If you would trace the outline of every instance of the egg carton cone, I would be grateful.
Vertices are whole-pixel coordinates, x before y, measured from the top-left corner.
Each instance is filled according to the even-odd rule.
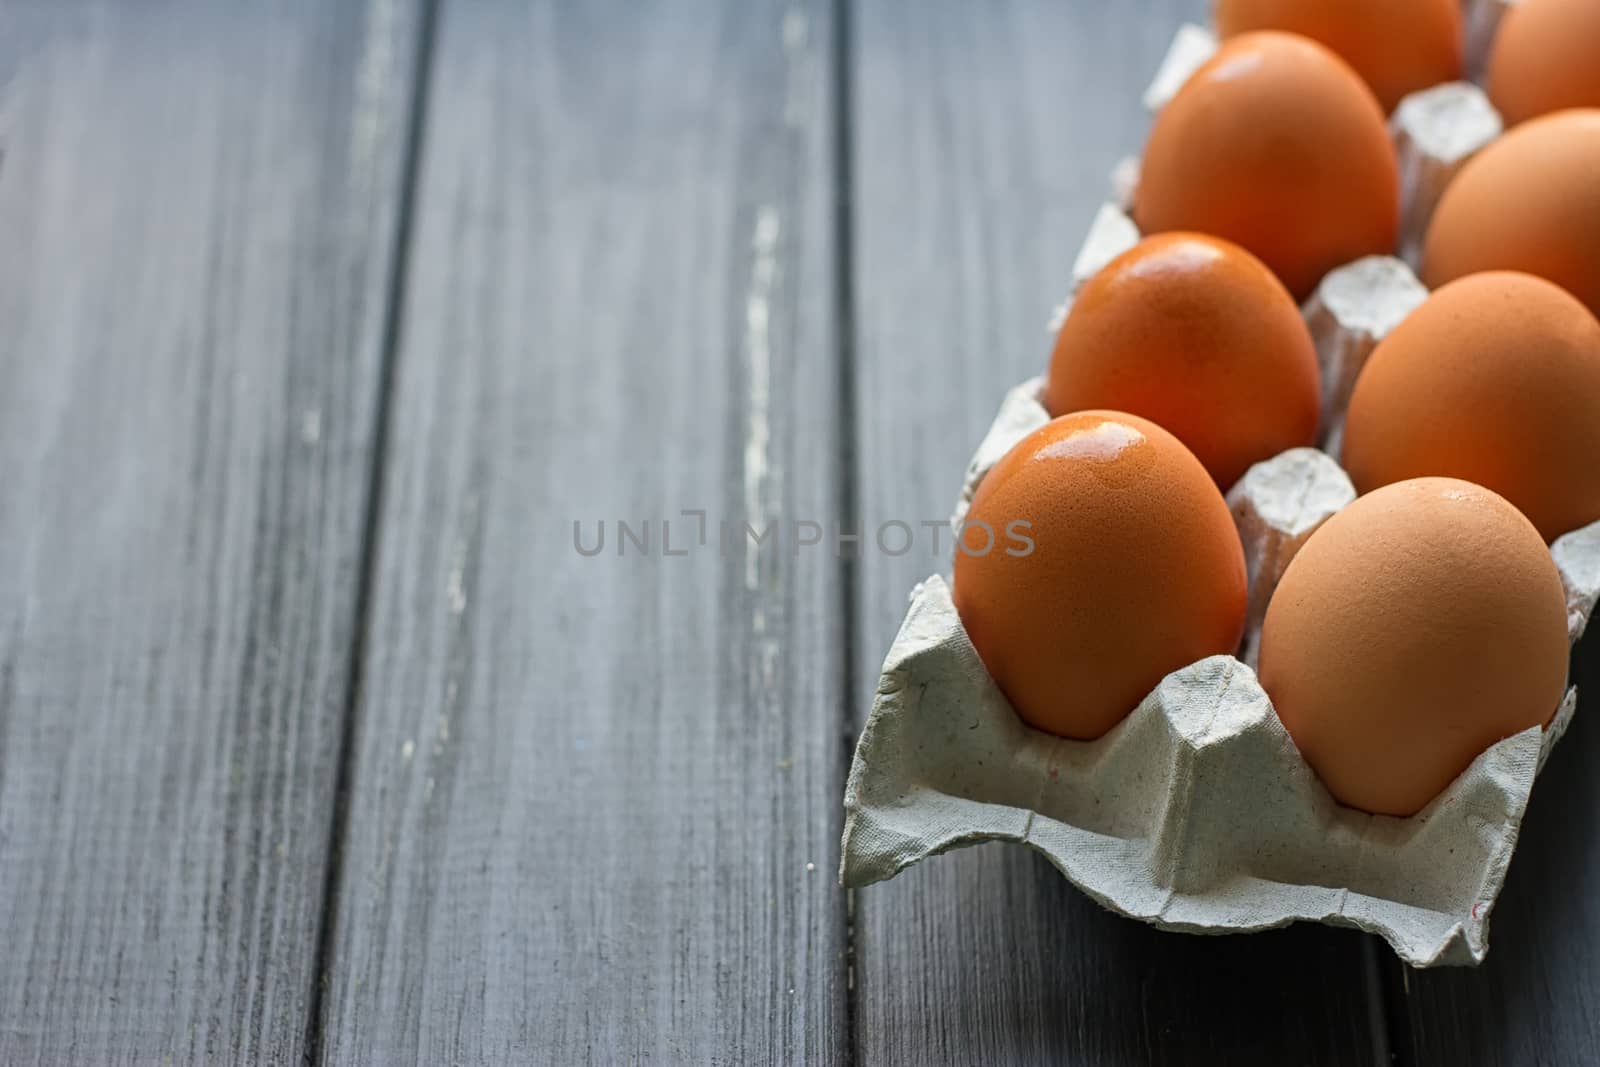
[[[1485,73],[1494,37],[1505,14],[1522,0],[1464,0],[1463,7],[1466,42],[1465,59],[1467,72],[1474,81],[1481,82]]]
[[[907,615],[884,663],[872,712],[858,742],[846,788],[840,881],[849,888],[870,885],[940,852],[988,841],[1015,841],[1038,849],[1073,883],[1109,910],[1178,932],[1246,933],[1306,921],[1358,928],[1381,936],[1412,967],[1478,964],[1488,952],[1488,920],[1510,862],[1533,782],[1576,712],[1576,689],[1569,689],[1546,728],[1525,730],[1490,747],[1424,810],[1409,818],[1372,815],[1339,805],[1301,757],[1253,672],[1261,625],[1270,596],[1296,552],[1325,520],[1356,497],[1338,461],[1341,423],[1355,380],[1375,346],[1428,295],[1405,259],[1373,255],[1330,272],[1302,309],[1316,345],[1324,386],[1320,449],[1297,448],[1254,466],[1226,496],[1245,550],[1249,588],[1248,622],[1238,655],[1210,657],[1171,673],[1124,721],[1095,742],[1064,739],[1032,729],[1011,708],[968,641],[944,577],[932,576],[913,590]],[[1389,120],[1402,171],[1402,251],[1414,255],[1443,186],[1467,159],[1501,133],[1500,119],[1478,87],[1453,82],[1407,97]],[[1011,389],[968,466],[951,518],[958,528],[983,477],[1021,438],[1048,422],[1041,377]],[[1069,293],[1141,239],[1131,214],[1138,188],[1138,161],[1125,159],[1112,174],[1113,200],[1101,207],[1073,264]],[[1550,548],[1567,593],[1569,639],[1577,641],[1600,599],[1600,522],[1560,537]],[[1216,50],[1216,36],[1200,26],[1181,28],[1145,100],[1158,110]],[[1492,26],[1508,4],[1503,0],[1469,0],[1468,26]],[[1070,312],[1070,296],[1051,320],[1053,332]]]

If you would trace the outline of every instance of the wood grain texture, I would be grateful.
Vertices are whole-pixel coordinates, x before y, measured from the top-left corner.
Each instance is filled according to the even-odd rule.
[[[748,545],[740,524],[835,519],[839,485],[828,16],[825,3],[716,0],[591,3],[458,0],[440,12],[382,507],[380,553],[357,728],[323,1055],[326,1063],[837,1063],[846,1040],[843,895],[835,888],[843,722],[840,568],[828,550]],[[650,529],[650,549],[618,556],[617,519]],[[605,552],[585,559],[574,548],[575,519],[588,546],[606,521]],[[685,509],[704,509],[710,528],[703,546]],[[735,528],[727,554],[717,546],[720,520]]]
[[[410,2],[109,3],[0,1],[0,583],[0,1063],[295,1062],[304,1048],[356,609],[356,587],[414,23]]]
[[[1009,386],[1042,370],[1049,354],[1049,312],[1064,294],[1073,258],[1119,156],[1138,151],[1145,124],[1139,98],[1180,21],[1204,16],[1203,0],[1121,4],[940,0],[908,8],[888,0],[860,0],[852,33],[855,280],[860,506],[865,522],[938,520],[949,513],[964,465]],[[1371,958],[1360,934],[1305,927],[1248,937],[1191,939],[1111,916],[1070,887],[1044,860],[1021,848],[993,845],[944,855],[855,896],[857,1017],[862,1063],[1366,1063],[1382,1056],[1382,1019],[1367,983]],[[857,700],[860,717],[913,582],[948,565],[925,548],[901,559],[871,553],[862,563]]]
[[[1591,630],[1575,652],[1573,677],[1580,690],[1580,711],[1536,784],[1506,883],[1492,916],[1491,952],[1479,969],[1406,973],[1396,966],[1392,978],[1409,1024],[1411,1049],[1401,1048],[1417,1064],[1555,1065],[1600,1063],[1600,965],[1600,919],[1594,904],[1600,897],[1600,779],[1594,769],[1600,761],[1600,631]]]

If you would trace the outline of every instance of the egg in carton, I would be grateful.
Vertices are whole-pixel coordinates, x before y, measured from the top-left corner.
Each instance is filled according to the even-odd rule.
[[[1244,546],[1249,585],[1248,625],[1237,656],[1213,656],[1171,673],[1122,722],[1096,741],[1075,741],[1031,729],[1011,708],[969,642],[942,576],[920,583],[883,667],[874,706],[856,749],[846,789],[840,881],[851,888],[871,884],[939,852],[997,839],[1036,847],[1076,886],[1114,912],[1172,930],[1213,934],[1257,931],[1306,920],[1379,934],[1411,966],[1480,963],[1488,951],[1488,918],[1504,879],[1535,777],[1574,715],[1577,690],[1569,688],[1547,727],[1527,729],[1488,748],[1421,812],[1408,818],[1373,815],[1339,805],[1300,755],[1253,672],[1266,605],[1292,557],[1317,528],[1357,495],[1337,460],[1342,416],[1361,368],[1380,340],[1424,300],[1428,293],[1402,258],[1373,255],[1330,272],[1302,309],[1317,350],[1324,385],[1322,449],[1296,448],[1252,467],[1226,496]],[[1476,85],[1455,82],[1411,95],[1389,120],[1403,176],[1401,254],[1413,258],[1442,188],[1468,158],[1501,133],[1500,119]],[[969,465],[952,519],[959,526],[980,480],[1017,442],[1049,421],[1038,377],[1011,390]],[[1117,201],[1102,206],[1073,265],[1073,289],[1141,239],[1129,212],[1137,190],[1137,163],[1125,160],[1112,175]],[[1600,522],[1558,538],[1550,548],[1567,593],[1569,640],[1576,642],[1600,598]],[[1217,48],[1209,30],[1184,25],[1145,98],[1159,108]],[[1507,0],[1468,3],[1468,25],[1486,42]]]

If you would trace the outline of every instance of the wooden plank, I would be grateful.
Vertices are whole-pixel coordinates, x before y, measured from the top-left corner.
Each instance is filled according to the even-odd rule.
[[[0,3],[0,609],[0,1063],[296,1062],[305,1048],[349,670],[384,321],[416,21],[410,0],[114,3]]]
[[[839,1062],[845,1041],[843,894],[834,888],[843,764],[842,588],[831,551],[749,546],[739,524],[835,519],[839,476],[828,9],[821,0],[680,0],[648,4],[461,0],[442,7],[425,126],[415,239],[382,504],[381,540],[334,941],[325,1062]],[[650,528],[650,549],[618,552],[617,519]],[[605,552],[585,559],[574,548],[575,519],[588,546],[606,521]],[[704,546],[685,510],[705,510],[710,529]],[[726,554],[717,545],[722,520],[737,531]]]
[[[860,0],[853,31],[855,283],[860,504],[868,528],[886,520],[935,521],[948,515],[967,458],[1009,386],[1043,369],[1048,356],[1047,317],[1063,294],[1074,255],[1119,155],[1138,151],[1145,126],[1139,97],[1180,20],[1204,17],[1203,0],[1175,0],[1137,5],[1011,0],[983,5],[947,0],[916,5]],[[1352,1064],[1384,1059],[1382,1013],[1365,982],[1373,960],[1361,934],[1310,928],[1218,940],[1167,934],[1109,915],[1067,885],[1045,861],[1022,849],[997,845],[952,853],[855,895],[855,974],[861,1063],[1034,1063],[1243,1062]],[[860,717],[913,582],[948,564],[924,551],[897,559],[870,552],[862,564],[856,697]]]
[[[1600,631],[1588,634],[1574,656],[1574,680],[1580,691],[1579,713],[1536,784],[1503,893],[1493,913],[1490,957],[1474,971],[1394,972],[1395,988],[1410,1020],[1411,1060],[1416,1063],[1575,1064],[1600,1062],[1600,973],[1594,964],[1600,949],[1600,921],[1593,904],[1600,896],[1600,777],[1595,774],[1600,748]]]

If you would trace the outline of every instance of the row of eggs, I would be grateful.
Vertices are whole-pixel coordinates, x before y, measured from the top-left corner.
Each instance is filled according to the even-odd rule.
[[[1067,738],[1094,739],[1118,723],[1171,670],[1239,647],[1248,599],[1243,550],[1222,493],[1254,463],[1317,439],[1322,392],[1314,345],[1297,306],[1330,268],[1396,245],[1399,173],[1382,115],[1401,94],[1460,75],[1460,15],[1455,0],[1219,0],[1215,20],[1227,41],[1159,114],[1145,150],[1135,217],[1147,237],[1085,283],[1058,334],[1043,400],[1054,420],[1019,443],[979,484],[966,529],[1030,527],[1029,552],[956,551],[953,596],[964,627],[990,674],[1029,725]],[[1546,543],[1600,518],[1600,86],[1600,0],[1525,0],[1504,19],[1490,63],[1489,91],[1508,121],[1526,119],[1468,163],[1446,189],[1423,245],[1423,276],[1435,292],[1378,346],[1357,379],[1343,430],[1343,462],[1362,497],[1322,525],[1290,563],[1269,604],[1259,644],[1259,678],[1301,753],[1342,804],[1398,817],[1416,813],[1496,740],[1549,721],[1566,686],[1566,596]]]

